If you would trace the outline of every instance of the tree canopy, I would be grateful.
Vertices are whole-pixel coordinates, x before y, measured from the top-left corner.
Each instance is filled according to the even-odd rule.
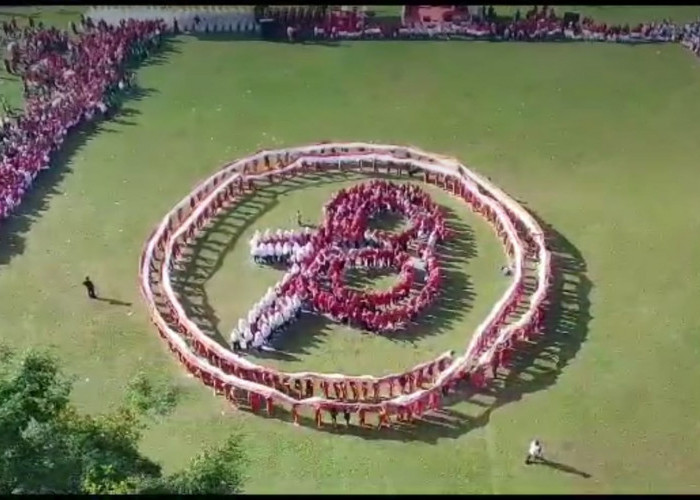
[[[239,437],[234,435],[221,446],[204,450],[192,460],[188,467],[171,475],[163,475],[161,466],[140,453],[138,446],[141,434],[147,424],[146,415],[154,413],[163,415],[173,404],[173,392],[158,392],[142,373],[130,384],[128,402],[110,413],[98,415],[80,414],[70,400],[72,381],[61,370],[56,358],[44,352],[30,351],[20,356],[15,355],[5,348],[0,348],[0,493],[110,494],[129,493],[194,494],[232,494],[241,492],[243,480],[242,467],[244,458]]]

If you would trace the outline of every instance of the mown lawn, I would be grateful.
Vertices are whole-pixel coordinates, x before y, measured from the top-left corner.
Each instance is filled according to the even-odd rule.
[[[696,256],[700,238],[697,160],[700,155],[697,119],[700,108],[700,62],[680,47],[588,44],[393,43],[344,43],[337,47],[235,42],[218,37],[174,39],[165,57],[138,72],[143,97],[128,102],[120,118],[72,141],[64,164],[46,174],[18,216],[0,226],[0,328],[4,341],[17,347],[51,346],[76,376],[76,401],[87,411],[101,411],[123,398],[126,380],[141,368],[156,377],[168,377],[184,390],[175,413],[153,427],[144,438],[143,449],[170,469],[184,464],[203,444],[216,442],[235,429],[245,433],[250,457],[248,491],[284,493],[335,492],[416,493],[699,492],[700,400],[697,393],[700,264]],[[567,280],[546,341],[502,391],[451,405],[451,423],[428,425],[414,433],[333,433],[294,427],[284,421],[230,412],[224,402],[186,376],[161,344],[148,321],[137,288],[137,264],[143,242],[161,216],[195,184],[225,162],[262,148],[315,142],[328,139],[402,143],[457,156],[517,197],[554,229],[553,246]],[[294,356],[279,366],[381,373],[463,344],[503,287],[501,250],[484,224],[447,197],[435,196],[450,209],[462,235],[448,245],[454,286],[447,292],[454,305],[449,321],[429,321],[413,344],[366,337],[331,325],[312,322],[292,332],[289,349]],[[214,230],[207,238],[235,241],[223,255],[201,255],[221,260],[203,287],[218,329],[226,335],[234,320],[281,274],[253,266],[246,257],[248,235],[256,228],[287,226],[297,206],[313,218],[324,200],[351,179],[308,179],[288,190],[263,193],[271,207],[263,211],[244,207],[224,217],[235,230],[246,216],[251,222],[241,234]],[[529,439],[542,438],[546,451],[562,468],[526,467],[522,463]],[[103,294],[132,306],[88,303],[79,284],[88,273]],[[631,20],[649,11],[626,8]]]

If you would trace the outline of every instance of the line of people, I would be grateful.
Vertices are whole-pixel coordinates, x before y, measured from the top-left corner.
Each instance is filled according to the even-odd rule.
[[[409,324],[417,319],[418,314],[430,305],[439,291],[440,273],[436,258],[431,256],[427,264],[427,276],[419,292],[415,295],[410,293],[416,282],[416,273],[412,262],[405,260],[398,283],[390,290],[385,292],[361,293],[350,289],[338,278],[327,288],[312,280],[308,280],[308,299],[317,311],[338,322],[351,325],[358,328],[375,333],[396,331],[406,328]]]
[[[7,217],[18,205],[40,171],[50,167],[52,159],[72,129],[98,116],[109,116],[118,98],[114,96],[128,81],[126,65],[145,57],[146,47],[156,49],[162,26],[157,22],[145,22],[129,21],[116,28],[103,25],[88,27],[76,39],[71,39],[66,32],[54,29],[46,30],[27,30],[27,37],[19,41],[11,51],[11,63],[5,64],[22,77],[25,93],[25,112],[19,116],[4,120],[0,134],[0,219]]]
[[[182,32],[189,33],[215,33],[220,32],[254,34],[257,28],[254,11],[248,7],[217,9],[206,7],[183,8],[161,7],[94,7],[88,10],[87,15],[96,22],[103,21],[111,25],[117,25],[124,20],[131,19],[142,21],[160,20],[170,30],[177,34]]]
[[[337,18],[330,17],[306,31],[309,37],[316,39],[346,39],[350,40],[383,38],[400,39],[466,38],[470,39],[508,41],[548,41],[565,40],[631,43],[650,42],[680,42],[697,53],[698,43],[697,22],[681,25],[665,20],[660,22],[640,23],[635,26],[597,22],[588,17],[583,17],[577,22],[571,22],[557,15],[553,8],[542,7],[541,11],[536,6],[521,17],[519,9],[512,17],[498,16],[492,7],[488,11],[484,7],[479,14],[471,15],[465,11],[447,20],[427,23],[415,16],[406,20],[402,25],[375,22],[366,16],[346,14]]]
[[[266,346],[270,338],[283,328],[298,318],[301,312],[302,301],[298,296],[279,296],[277,291],[271,288],[266,293],[262,300],[254,305],[248,314],[247,319],[239,319],[237,327],[231,334],[231,346],[233,351],[246,350],[250,346],[259,350]]]
[[[696,56],[700,57],[700,20],[693,23],[688,23],[683,26],[683,36],[681,42],[682,45],[693,52]]]
[[[277,264],[284,263],[290,260],[293,262],[298,262],[304,259],[311,251],[311,246],[310,241],[313,231],[310,227],[303,227],[300,232],[277,229],[274,233],[267,229],[263,232],[256,230],[249,242],[251,256],[257,264]]]

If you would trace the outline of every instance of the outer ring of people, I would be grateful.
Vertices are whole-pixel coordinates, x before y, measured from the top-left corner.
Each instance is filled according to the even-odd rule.
[[[441,407],[443,398],[460,383],[465,382],[478,389],[483,389],[500,368],[507,367],[518,342],[542,334],[547,295],[552,278],[551,255],[545,244],[544,233],[535,219],[516,202],[491,183],[452,159],[427,153],[415,148],[357,143],[324,143],[313,146],[261,152],[228,165],[205,181],[169,212],[147,242],[140,265],[141,286],[154,323],[171,350],[193,375],[238,406],[258,412],[265,408],[271,414],[283,407],[297,424],[301,413],[312,411],[317,425],[323,425],[325,413],[334,420],[338,413],[356,414],[360,425],[367,425],[369,415],[376,415],[378,427],[390,425],[392,419],[411,420],[430,410]],[[488,220],[505,245],[512,281],[506,292],[472,337],[463,353],[448,352],[403,372],[382,377],[315,373],[285,373],[258,365],[209,338],[185,313],[171,282],[170,272],[182,263],[188,245],[205,232],[208,221],[222,210],[231,210],[240,197],[268,184],[301,174],[328,170],[354,170],[370,174],[385,173],[414,178],[422,173],[422,179],[443,188]]]

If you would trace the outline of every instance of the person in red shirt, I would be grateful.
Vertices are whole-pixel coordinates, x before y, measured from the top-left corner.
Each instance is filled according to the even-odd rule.
[[[316,424],[318,428],[321,428],[323,424],[322,417],[322,410],[320,406],[316,406],[315,409],[315,418]]]
[[[390,423],[387,411],[384,406],[381,406],[379,411],[378,418],[378,422],[377,429],[381,429],[383,427],[390,427]]]
[[[296,426],[300,425],[299,424],[299,418],[298,405],[294,404],[293,406],[292,404],[292,410],[293,424]]]

